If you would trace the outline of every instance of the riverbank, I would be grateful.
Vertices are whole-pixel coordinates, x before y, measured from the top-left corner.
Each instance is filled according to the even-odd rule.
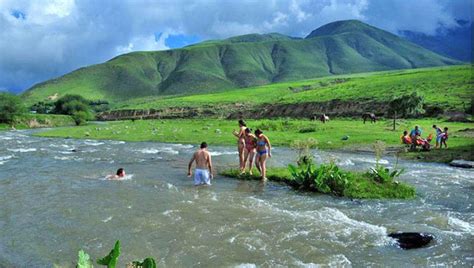
[[[349,198],[362,199],[410,199],[415,197],[416,192],[414,187],[405,183],[397,181],[392,181],[381,183],[376,182],[368,178],[366,174],[359,172],[355,172],[341,171],[348,174],[346,184],[341,192],[334,195],[338,195]],[[287,168],[269,168],[267,176],[268,180],[286,184],[297,190],[319,192],[313,188],[304,189],[303,185],[294,179]],[[243,180],[261,180],[257,171],[253,173],[258,175],[240,174],[238,169],[229,169],[220,172],[220,175]]]
[[[16,117],[12,125],[2,123],[0,125],[0,130],[8,130],[12,129],[12,126],[16,129],[46,128],[57,127],[63,127],[74,126],[75,123],[71,116],[66,115],[46,114],[26,114]]]
[[[448,162],[454,159],[474,160],[469,151],[474,149],[474,123],[445,122],[437,119],[420,119],[399,121],[396,132],[391,130],[392,120],[382,120],[374,124],[363,124],[361,120],[357,119],[337,119],[324,124],[318,121],[290,119],[262,120],[248,120],[248,126],[254,130],[260,127],[270,139],[273,145],[278,146],[292,147],[295,141],[313,139],[317,141],[315,147],[325,150],[372,150],[371,145],[378,140],[382,141],[389,147],[391,152],[401,152],[401,156],[412,159],[421,159],[436,162]],[[133,141],[149,141],[173,143],[196,144],[206,140],[210,145],[235,145],[235,138],[232,134],[233,130],[237,129],[237,122],[232,120],[210,119],[197,120],[193,119],[178,119],[176,120],[144,120],[107,122],[99,125],[91,124],[85,126],[60,128],[40,132],[34,135],[45,137],[52,137]],[[434,123],[442,127],[447,126],[450,130],[450,137],[448,141],[449,149],[432,150],[431,152],[421,152],[405,153],[406,147],[400,144],[400,137],[403,130],[410,130],[414,125],[418,125],[422,128],[424,137],[434,132],[431,127]]]

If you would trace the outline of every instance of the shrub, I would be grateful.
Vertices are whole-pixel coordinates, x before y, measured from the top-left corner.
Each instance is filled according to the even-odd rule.
[[[322,164],[318,167],[316,167],[311,160],[303,162],[299,162],[298,166],[290,165],[288,167],[290,173],[297,184],[300,185],[300,189],[304,189],[316,191],[323,193],[332,193],[338,196],[344,196],[344,191],[349,184],[351,174],[342,170],[333,162],[326,164]]]
[[[87,121],[93,119],[93,115],[87,112],[83,111],[78,111],[74,113],[73,112],[72,117],[74,121],[77,126],[85,124]]]
[[[54,104],[54,108],[53,112],[59,114],[73,115],[78,112],[86,112],[87,114],[91,114],[92,112],[91,108],[89,104],[90,102],[81,96],[79,95],[67,95],[57,100]]]
[[[299,129],[299,133],[309,133],[316,132],[316,128],[314,127],[304,127]]]
[[[397,153],[397,164],[392,172],[387,168],[380,164],[380,160],[385,150],[385,144],[381,141],[376,141],[373,146],[376,158],[376,163],[375,167],[371,168],[367,174],[367,176],[377,182],[382,183],[388,183],[393,182],[393,180],[401,175],[405,171],[402,169],[398,171],[396,167],[398,163],[398,159],[399,153]]]
[[[0,123],[5,123],[9,124],[13,123],[14,119],[25,112],[25,108],[21,100],[18,96],[12,94],[6,93],[0,93]]]

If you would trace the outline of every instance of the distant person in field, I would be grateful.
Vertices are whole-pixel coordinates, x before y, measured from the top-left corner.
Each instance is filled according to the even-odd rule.
[[[401,135],[401,140],[403,144],[409,145],[413,144],[412,143],[411,137],[408,135],[408,131],[405,130],[403,133],[402,137]]]
[[[239,163],[239,167],[241,172],[243,173],[245,169],[244,157],[245,143],[245,130],[247,127],[245,122],[242,119],[238,121],[239,129],[239,131],[233,131],[233,135],[237,137],[238,141],[238,145]]]
[[[441,135],[441,142],[440,147],[441,149],[444,143],[446,149],[447,148],[448,148],[446,141],[448,140],[448,127],[445,127],[443,133]]]
[[[433,125],[432,128],[435,129],[436,133],[436,141],[435,148],[438,148],[441,142],[443,131],[441,128],[437,127],[437,125]]]
[[[112,175],[108,175],[106,178],[106,179],[111,180],[120,180],[124,179],[124,178],[126,175],[125,170],[123,168],[119,168],[116,173],[117,174]]]
[[[189,163],[188,168],[188,177],[192,177],[192,173],[191,169],[194,161],[196,162],[196,166],[194,178],[194,186],[203,185],[211,185],[211,179],[213,179],[212,166],[212,162],[210,153],[208,151],[208,146],[206,142],[202,142],[198,150],[194,153],[192,158]]]
[[[260,171],[263,182],[267,180],[266,173],[266,162],[267,158],[271,158],[271,147],[270,140],[263,133],[260,129],[255,130],[255,135],[257,139],[256,144],[257,153],[256,162],[257,169]]]
[[[422,132],[419,126],[415,126],[415,128],[411,130],[410,135],[411,141],[412,139],[412,144],[411,149],[416,149],[417,141],[420,137],[421,139]]]
[[[246,127],[245,131],[245,135],[244,137],[245,141],[244,162],[244,173],[245,171],[245,166],[248,160],[249,166],[249,174],[251,175],[253,174],[252,169],[253,164],[255,156],[256,150],[257,145],[256,142],[257,139],[255,135],[251,133],[251,129]]]

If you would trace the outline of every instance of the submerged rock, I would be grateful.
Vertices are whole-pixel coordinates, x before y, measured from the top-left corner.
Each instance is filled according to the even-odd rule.
[[[403,249],[412,249],[424,247],[426,246],[435,238],[434,235],[427,233],[405,232],[398,232],[394,233],[390,233],[388,236],[395,239],[397,242],[399,247]]]
[[[450,166],[465,168],[473,168],[474,166],[474,161],[458,160],[454,160],[449,163]]]

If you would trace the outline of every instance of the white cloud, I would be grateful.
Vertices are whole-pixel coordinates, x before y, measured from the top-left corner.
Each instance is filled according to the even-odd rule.
[[[219,0],[190,1],[186,0],[99,0],[0,0],[0,88],[26,89],[33,84],[66,73],[83,66],[102,62],[123,53],[140,50],[160,50],[167,49],[165,41],[169,34],[180,34],[198,36],[203,39],[224,38],[241,34],[277,32],[294,36],[304,36],[319,26],[335,20],[352,19],[360,19],[376,26],[395,32],[399,30],[414,30],[432,34],[439,25],[453,26],[455,18],[470,18],[470,0],[418,0],[414,1],[398,0],[244,0],[237,1]],[[13,16],[14,12],[21,12],[20,19]],[[158,33],[163,33],[156,38]]]

